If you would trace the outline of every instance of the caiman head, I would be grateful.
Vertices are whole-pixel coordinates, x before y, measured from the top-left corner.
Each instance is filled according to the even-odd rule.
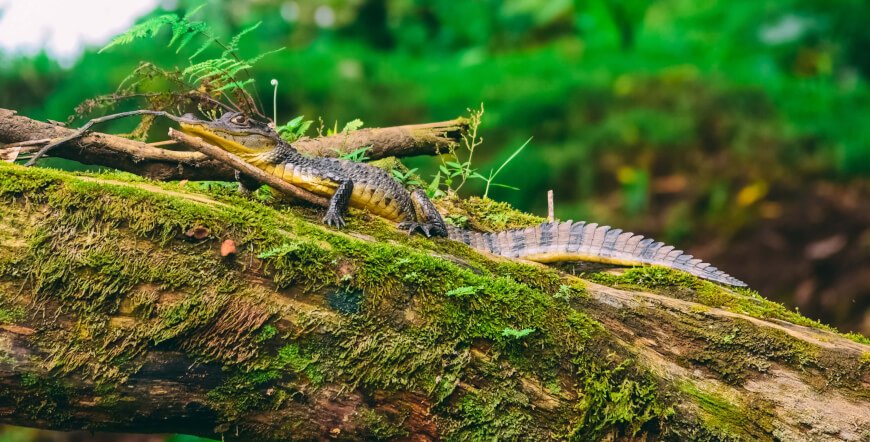
[[[251,119],[242,113],[232,112],[227,112],[215,121],[208,121],[196,119],[192,114],[186,114],[178,120],[183,132],[201,138],[205,141],[236,155],[266,152],[275,148],[280,138],[276,131],[265,123]]]

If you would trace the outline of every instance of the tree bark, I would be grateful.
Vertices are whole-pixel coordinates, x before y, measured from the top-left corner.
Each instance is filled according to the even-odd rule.
[[[68,173],[0,164],[0,422],[45,428],[137,432],[179,432],[229,440],[405,439],[540,439],[753,440],[869,440],[870,431],[870,346],[817,327],[808,327],[769,317],[788,314],[768,301],[707,283],[650,279],[652,287],[642,288],[607,273],[594,278],[623,288],[598,285],[546,267],[478,253],[444,239],[408,238],[381,220],[353,211],[346,233],[324,228],[318,221],[321,214],[171,185],[78,176]],[[221,258],[220,243],[230,238],[239,253]],[[198,239],[184,235],[193,226],[206,234]]]
[[[161,181],[182,180],[204,180],[235,181],[235,170],[198,152],[186,152],[163,149],[144,143],[98,132],[90,132],[80,139],[71,141],[52,150],[50,156],[74,160],[85,164],[105,166]],[[340,153],[351,152],[363,147],[372,146],[365,154],[372,160],[394,156],[434,155],[447,151],[451,145],[458,144],[468,127],[467,121],[461,117],[455,120],[443,122],[382,128],[362,129],[348,133],[316,138],[305,137],[292,143],[300,152],[318,156],[337,157]],[[75,133],[71,129],[18,116],[11,110],[0,109],[0,142],[5,144],[28,142],[32,140],[56,139]],[[21,155],[42,146],[37,145],[22,150]]]

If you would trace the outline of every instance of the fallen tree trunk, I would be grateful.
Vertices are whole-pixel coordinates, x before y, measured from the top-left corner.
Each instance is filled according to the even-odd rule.
[[[322,227],[316,209],[268,207],[258,201],[121,177],[94,177],[0,164],[0,422],[56,429],[188,433],[228,440],[395,439],[407,440],[468,439],[624,439],[632,436],[649,440],[868,440],[870,434],[870,347],[861,336],[844,337],[750,293],[737,292],[678,273],[655,269],[590,275],[596,284],[538,265],[481,254],[448,240],[408,237],[381,219],[352,211],[345,233]],[[219,245],[233,240],[237,253],[222,258]]]
[[[91,132],[79,139],[73,140],[52,150],[50,156],[75,160],[85,164],[105,166],[157,180],[212,180],[235,181],[235,170],[198,152],[174,151],[160,148],[141,142],[97,132]],[[292,143],[300,152],[318,156],[336,157],[341,153],[352,152],[362,147],[371,146],[365,155],[371,159],[425,155],[434,155],[447,151],[451,145],[458,144],[468,127],[468,122],[462,118],[443,122],[382,128],[362,129],[348,133],[316,138],[305,137]],[[0,108],[0,143],[8,144],[62,138],[76,132],[71,129],[18,116],[13,111]],[[29,150],[36,151],[42,146],[38,144],[29,146]]]

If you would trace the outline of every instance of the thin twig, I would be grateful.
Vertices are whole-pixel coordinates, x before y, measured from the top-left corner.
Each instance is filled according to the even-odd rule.
[[[32,140],[15,143],[9,144],[4,147],[6,148],[19,147],[23,147],[43,144],[51,142],[51,138],[43,138],[45,139]]]
[[[147,143],[148,146],[155,147],[166,145],[178,144],[176,140],[165,140],[163,141],[155,142],[151,143]]]
[[[547,193],[548,207],[548,222],[553,223],[555,219],[554,216],[554,195],[553,190],[549,190]]]
[[[27,167],[33,166],[39,158],[40,158],[53,148],[69,141],[80,137],[94,124],[134,115],[148,115],[163,116],[171,119],[175,121],[180,121],[181,119],[163,111],[143,110],[136,110],[114,114],[96,118],[91,120],[74,133],[49,144],[40,149],[24,166]]]
[[[170,137],[193,148],[198,151],[214,159],[229,165],[245,175],[286,194],[292,195],[304,200],[323,207],[328,207],[330,201],[267,173],[260,169],[246,162],[237,156],[210,144],[197,137],[191,136],[170,127],[169,132]]]

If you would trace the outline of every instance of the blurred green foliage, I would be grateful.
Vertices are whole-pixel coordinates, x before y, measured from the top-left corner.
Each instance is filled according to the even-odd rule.
[[[195,15],[226,37],[262,21],[239,45],[244,58],[283,47],[288,49],[262,59],[256,72],[259,95],[269,97],[269,79],[279,79],[279,122],[299,114],[320,115],[326,122],[364,118],[371,127],[451,118],[482,101],[489,110],[482,129],[487,137],[482,168],[497,167],[524,139],[534,135],[533,147],[503,172],[522,191],[498,190],[495,196],[531,210],[542,210],[542,191],[557,188],[560,216],[594,214],[589,198],[614,190],[626,215],[637,216],[649,207],[651,177],[679,171],[688,152],[727,152],[731,158],[753,162],[755,157],[841,176],[870,174],[870,126],[862,123],[870,64],[862,24],[870,15],[867,2],[851,1],[833,3],[815,0],[757,1],[612,0],[469,2],[459,7],[452,1],[256,2],[210,2]],[[163,40],[141,40],[97,54],[91,49],[68,71],[45,57],[3,59],[0,83],[5,92],[0,104],[37,118],[65,120],[80,101],[113,91],[141,60],[169,69],[188,66],[187,55],[167,47],[169,31]],[[743,183],[722,185],[737,178],[723,170],[719,180],[695,184],[734,197]],[[335,22],[322,28],[315,20],[328,7]],[[203,2],[181,2],[178,10],[187,12]],[[148,86],[152,91],[166,86],[158,80]]]

